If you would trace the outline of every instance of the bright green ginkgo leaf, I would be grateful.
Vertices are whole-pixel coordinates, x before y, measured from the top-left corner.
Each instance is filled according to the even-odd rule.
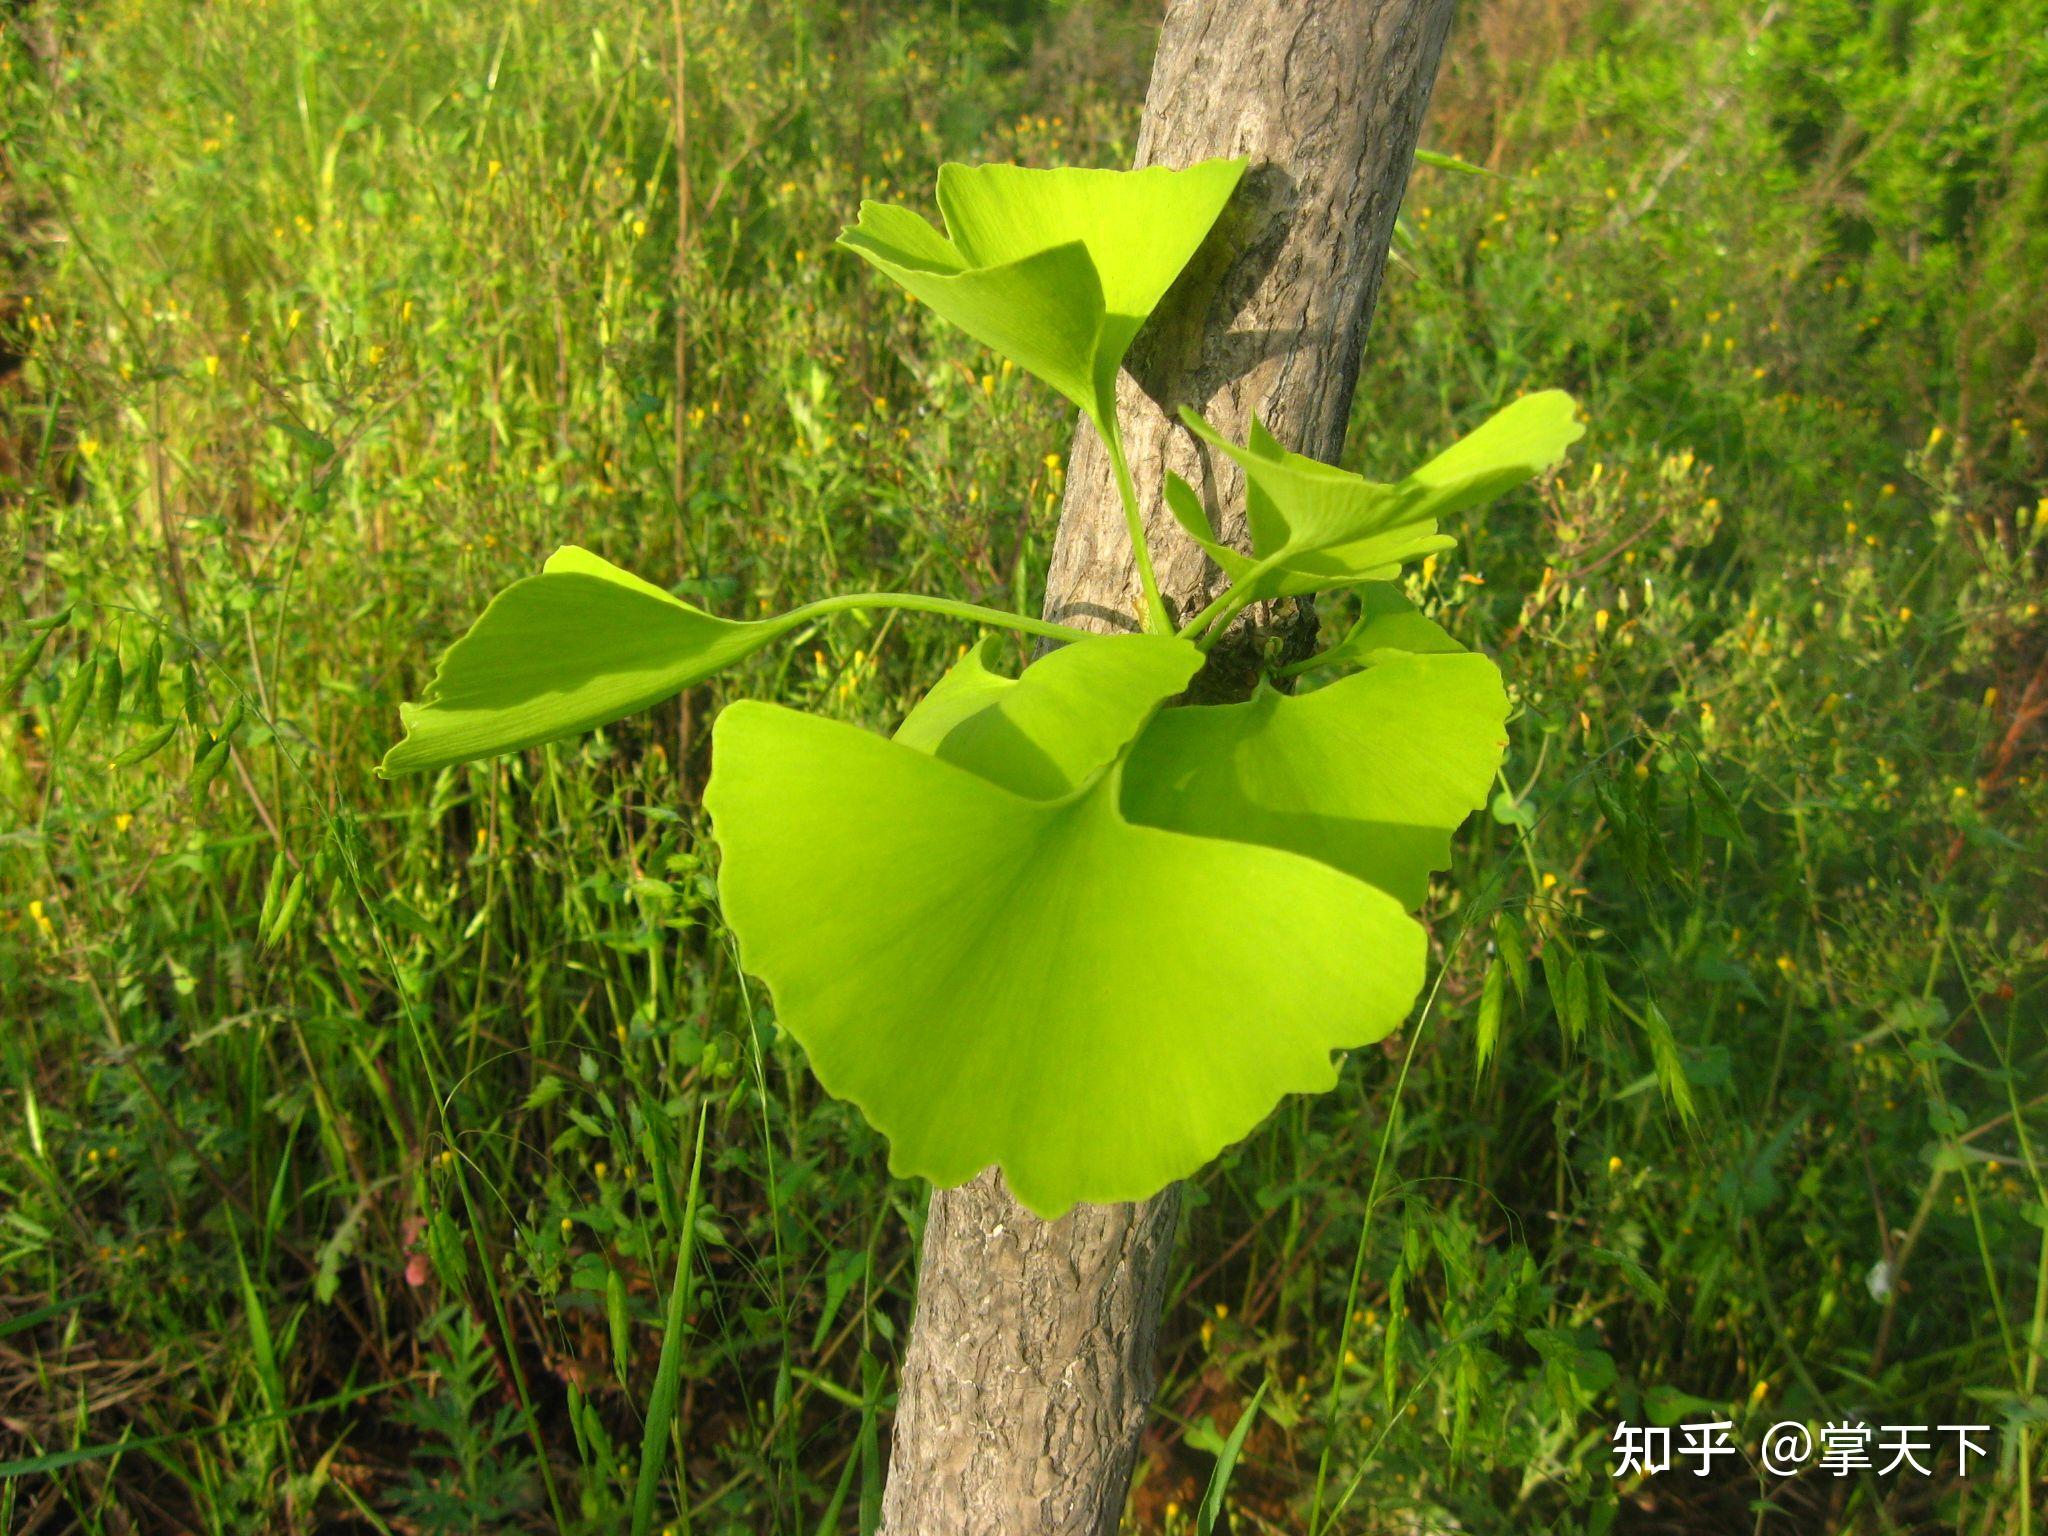
[[[1451,833],[1484,802],[1503,753],[1508,705],[1497,669],[1482,655],[1460,654],[1395,657],[1302,697],[1287,696],[1266,687],[1248,703],[1167,710],[1149,723],[1124,765],[1124,812],[1135,822],[1211,837],[1229,837],[1289,850],[1326,863],[1389,893],[1410,910],[1422,903],[1430,872],[1448,866]]]
[[[1080,640],[1049,653],[1013,679],[991,669],[989,662],[999,641],[992,635],[966,654],[905,718],[894,739],[961,766],[1018,794],[1039,800],[1065,796],[1120,753],[1155,707],[1184,688],[1202,664],[1202,654],[1191,642],[1161,635],[1124,635]]]
[[[1295,595],[1389,577],[1403,564],[1456,542],[1437,531],[1438,520],[1496,497],[1559,462],[1566,448],[1583,433],[1569,395],[1548,390],[1517,401],[1400,482],[1380,483],[1283,449],[1255,417],[1247,446],[1232,444],[1192,410],[1181,410],[1185,425],[1244,469],[1252,554],[1248,557],[1219,542],[1196,491],[1178,476],[1168,475],[1165,500],[1178,521],[1249,597]]]
[[[778,1022],[802,1044],[823,1087],[855,1103],[890,1141],[892,1170],[951,1186],[999,1164],[1020,1201],[1049,1218],[1077,1203],[1144,1199],[1245,1135],[1288,1093],[1324,1091],[1336,1081],[1332,1052],[1377,1040],[1403,1019],[1422,983],[1423,935],[1391,897],[1327,865],[1281,849],[1132,825],[1121,816],[1115,764],[1067,797],[1038,801],[911,746],[779,707],[743,701],[724,710],[714,731],[714,772],[705,797],[722,850],[721,899],[747,968],[769,984]]]
[[[1339,643],[1287,672],[1329,665],[1369,666],[1410,654],[1436,655],[1461,653],[1466,649],[1432,620],[1423,615],[1391,582],[1370,582],[1357,588],[1361,601],[1361,615]]]
[[[910,210],[869,201],[839,240],[960,328],[1050,384],[1106,428],[1113,416],[1115,377],[1130,343],[1204,239],[1237,186],[1245,160],[1210,160],[1180,171],[1154,167],[1136,171],[944,165],[939,172],[937,197],[947,230],[943,236]]]
[[[1411,515],[1399,490],[1283,449],[1255,417],[1247,447],[1231,444],[1190,409],[1181,416],[1191,430],[1243,467],[1252,555],[1247,557],[1218,541],[1195,490],[1176,475],[1167,476],[1166,498],[1170,511],[1248,598],[1297,595],[1394,575],[1402,563],[1451,546],[1455,540],[1439,534],[1432,518]]]
[[[1400,482],[1396,489],[1416,515],[1442,519],[1499,497],[1561,462],[1567,449],[1585,434],[1573,398],[1561,390],[1546,390],[1516,400]]]
[[[577,546],[565,546],[548,559],[540,575],[517,582],[496,597],[465,635],[448,650],[421,701],[400,707],[406,735],[384,758],[379,771],[387,776],[432,769],[529,747],[601,726],[654,705],[761,648],[809,619],[800,612],[754,623],[715,618]]]

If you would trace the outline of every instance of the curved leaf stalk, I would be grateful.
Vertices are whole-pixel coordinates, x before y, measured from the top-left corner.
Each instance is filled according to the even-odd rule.
[[[961,601],[926,595],[877,591],[835,595],[791,610],[784,617],[790,620],[860,609],[891,608],[942,615],[1063,641],[1073,641],[1091,637],[1089,632],[1055,622]]]
[[[1134,483],[1121,441],[1121,435],[1113,409],[1107,414],[1106,425],[1098,421],[1109,454],[1133,547],[1134,558],[1145,601],[1148,632],[1173,634],[1173,626],[1154,573]]]
[[[1232,598],[1231,588],[1227,585],[1222,592],[1177,631],[1179,638],[1199,640],[1210,627]]]
[[[1200,650],[1206,654],[1217,644],[1238,614],[1255,599],[1249,594],[1254,590],[1248,580],[1231,581],[1224,590],[1179,631],[1180,637],[1193,639]]]

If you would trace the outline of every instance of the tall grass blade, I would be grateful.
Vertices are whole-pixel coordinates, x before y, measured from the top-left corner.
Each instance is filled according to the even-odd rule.
[[[700,1104],[675,1277],[671,1288],[662,1344],[643,1434],[632,1524],[632,1536],[647,1536],[651,1532],[665,1449],[678,1396],[690,1297],[705,1134],[709,1111],[708,1101]],[[679,1489],[678,1504],[685,1533],[689,1528],[687,1494]]]

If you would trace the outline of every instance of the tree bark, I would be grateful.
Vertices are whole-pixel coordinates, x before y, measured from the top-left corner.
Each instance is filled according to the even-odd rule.
[[[1202,494],[1223,539],[1245,545],[1242,474],[1182,429],[1174,413],[1186,404],[1240,442],[1255,411],[1284,445],[1324,460],[1338,457],[1393,228],[1450,19],[1451,0],[1175,0],[1166,12],[1138,144],[1137,164],[1184,165],[1215,156],[1249,155],[1251,163],[1230,209],[1136,345],[1119,382],[1118,409],[1160,584],[1170,609],[1185,618],[1219,591],[1221,575],[1172,519],[1161,498],[1166,470],[1176,471]],[[1018,1205],[993,1169],[962,1188],[934,1191],[924,1240],[916,1318],[902,1376],[883,1516],[883,1536],[1112,1536],[1118,1525],[1154,1381],[1153,1350],[1180,1200],[1175,1189],[1138,1205],[1081,1207],[1048,1224]],[[1069,624],[1113,632],[1142,628],[1141,592],[1112,473],[1100,438],[1084,420],[1076,434],[1044,613]],[[1194,692],[1209,699],[1246,697],[1268,646],[1305,650],[1314,633],[1313,610],[1296,604],[1249,614],[1214,652]]]

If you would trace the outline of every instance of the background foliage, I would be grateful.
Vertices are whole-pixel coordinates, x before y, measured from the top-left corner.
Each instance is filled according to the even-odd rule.
[[[865,584],[1036,604],[1071,413],[827,249],[862,194],[920,202],[942,157],[1127,162],[1154,17],[1121,5],[693,0],[685,14],[688,223],[678,221],[673,13],[644,3],[46,1],[12,8],[0,54],[0,235],[7,263],[0,452],[7,711],[0,730],[0,1434],[0,1530],[618,1530],[630,1506],[671,1284],[693,1276],[659,1519],[679,1532],[835,1532],[872,1526],[924,1192],[888,1182],[877,1138],[817,1088],[730,958],[700,835],[708,718],[746,692],[887,729],[969,637],[938,625],[841,619],[654,714],[584,742],[398,784],[370,776],[429,660],[494,590],[573,540],[738,616]],[[1347,463],[1384,475],[1529,386],[1572,388],[1595,426],[1562,475],[1489,511],[1413,587],[1452,634],[1499,657],[1521,710],[1501,791],[1431,910],[1439,983],[1419,1021],[1228,1155],[1194,1186],[1131,1528],[1188,1531],[1213,1458],[1256,1388],[1271,1382],[1230,1488],[1236,1530],[2031,1530],[2041,1522],[2048,1201],[2043,1181],[2043,783],[2048,17],[2037,0],[1813,0],[1756,7],[1499,0],[1463,10],[1425,142],[1485,170],[1418,169],[1361,388]],[[1993,1423],[1998,1455],[1969,1476],[1611,1479],[1612,1423],[1691,1413],[1734,1418],[1744,1444],[1775,1419]]]

